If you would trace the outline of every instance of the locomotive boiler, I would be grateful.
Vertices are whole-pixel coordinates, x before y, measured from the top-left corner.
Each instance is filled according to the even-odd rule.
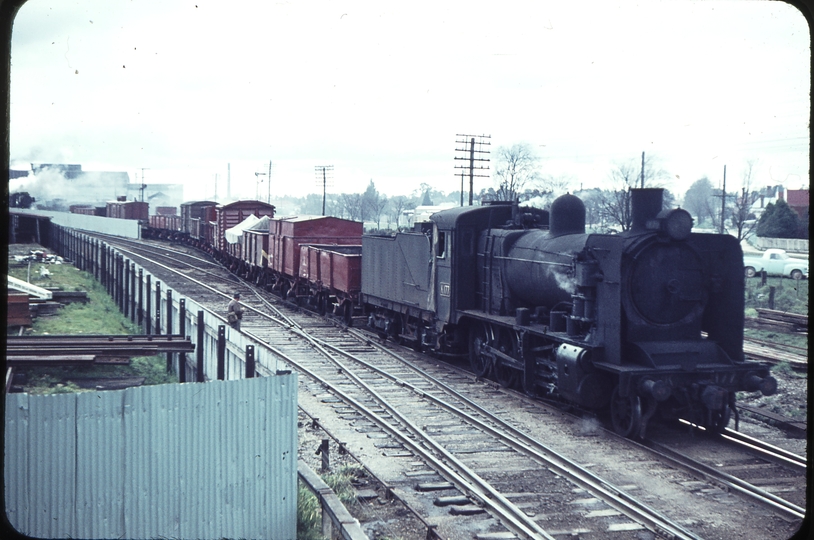
[[[735,392],[760,390],[768,396],[777,389],[766,365],[743,360],[744,280],[740,245],[732,236],[692,233],[692,217],[682,209],[663,210],[661,189],[645,189],[632,191],[632,229],[622,234],[586,234],[584,204],[569,194],[555,200],[549,213],[505,203],[452,209],[434,214],[424,231],[363,239],[362,301],[369,307],[368,324],[380,333],[441,354],[466,354],[476,375],[492,377],[505,386],[518,385],[531,395],[556,397],[586,409],[609,412],[615,430],[626,436],[641,436],[652,416],[681,417],[714,431],[723,430],[735,410]]]

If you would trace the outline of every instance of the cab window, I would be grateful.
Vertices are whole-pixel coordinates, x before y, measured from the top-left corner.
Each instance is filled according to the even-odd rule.
[[[437,235],[436,252],[436,258],[445,258],[446,242],[446,233],[439,231]]]

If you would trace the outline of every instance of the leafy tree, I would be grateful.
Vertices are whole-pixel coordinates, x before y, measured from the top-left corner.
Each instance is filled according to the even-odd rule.
[[[792,210],[784,200],[780,200],[775,204],[769,203],[764,210],[757,224],[756,234],[761,237],[784,238],[795,238],[799,227],[799,218],[796,213]]]
[[[807,207],[800,220],[800,225],[798,229],[798,237],[800,238],[809,239],[809,210]]]
[[[713,195],[714,186],[708,178],[704,176],[693,183],[684,195],[683,207],[697,218],[698,222],[703,222],[705,218],[715,216],[712,205],[714,200]]]
[[[372,218],[379,207],[380,201],[380,195],[376,188],[372,179],[371,179],[365,191],[361,196],[362,201],[361,204],[361,220],[365,221]],[[381,212],[379,209],[379,215]]]
[[[511,145],[511,147],[498,147],[495,171],[495,177],[498,181],[498,187],[495,192],[498,200],[510,201],[517,200],[525,185],[540,180],[539,165],[539,158],[529,144],[523,143]]]

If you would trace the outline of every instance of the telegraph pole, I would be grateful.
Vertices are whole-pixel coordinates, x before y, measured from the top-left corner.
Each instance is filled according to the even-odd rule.
[[[468,161],[468,165],[456,165],[455,169],[461,169],[461,206],[463,206],[464,174],[468,171],[469,181],[469,206],[473,206],[474,177],[481,177],[488,178],[490,174],[476,174],[476,171],[484,171],[489,169],[488,165],[480,165],[476,166],[475,162],[484,162],[488,164],[489,160],[488,156],[490,151],[483,148],[490,145],[490,135],[474,135],[456,134],[456,152],[464,153],[464,156],[457,156],[453,159]]]
[[[318,183],[321,181],[323,191],[322,212],[322,216],[325,216],[326,208],[326,200],[327,188],[328,182],[333,179],[329,176],[333,171],[333,165],[327,165],[323,166],[316,166],[315,171],[316,179]]]
[[[645,187],[645,178],[644,174],[645,166],[645,153],[643,150],[642,155],[641,178],[641,183],[640,187],[643,188]]]
[[[725,211],[726,191],[726,165],[724,165],[723,176],[722,192],[721,197],[722,198],[721,211],[720,234],[724,234]]]
[[[141,198],[141,202],[144,202],[144,192],[147,186],[145,182],[144,181],[144,171],[148,169],[146,168],[141,168],[141,184],[139,190],[140,188]]]

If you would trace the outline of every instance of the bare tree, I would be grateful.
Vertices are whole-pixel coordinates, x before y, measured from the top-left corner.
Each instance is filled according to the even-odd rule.
[[[498,187],[495,191],[497,199],[506,201],[517,200],[525,185],[540,180],[540,174],[538,170],[539,158],[528,144],[521,143],[506,147],[500,147],[497,151],[497,155],[495,171],[495,177],[498,182]]]
[[[752,204],[756,201],[757,194],[750,191],[752,178],[756,160],[747,160],[743,175],[743,181],[740,195],[734,196],[734,205],[732,209],[730,219],[738,240],[742,240],[747,236],[753,232],[757,224],[755,216],[751,211]]]
[[[362,218],[363,200],[362,195],[357,193],[345,194],[341,194],[342,210],[343,215],[347,215],[349,220],[361,220]]]
[[[631,189],[636,186],[638,178],[638,172],[633,161],[617,163],[608,176],[616,189],[604,191],[599,202],[603,217],[611,224],[619,225],[622,231],[628,231],[632,224],[631,207],[630,209]]]
[[[377,225],[377,229],[380,229],[381,218],[389,202],[389,201],[386,195],[379,195],[375,201],[371,202],[369,208],[371,212],[371,217],[375,220]]]
[[[626,162],[618,162],[608,175],[616,189],[605,191],[600,201],[603,216],[611,223],[619,225],[623,231],[629,230],[632,224],[631,203],[631,192],[632,188],[649,187],[662,187],[661,182],[669,178],[669,174],[658,165],[658,159],[652,156],[647,156],[642,169],[640,160],[632,159]]]
[[[398,230],[400,226],[400,218],[404,210],[408,209],[406,206],[408,202],[406,197],[402,195],[398,195],[400,196],[395,196],[390,199],[390,203],[391,215],[394,220],[396,225],[396,229]]]

